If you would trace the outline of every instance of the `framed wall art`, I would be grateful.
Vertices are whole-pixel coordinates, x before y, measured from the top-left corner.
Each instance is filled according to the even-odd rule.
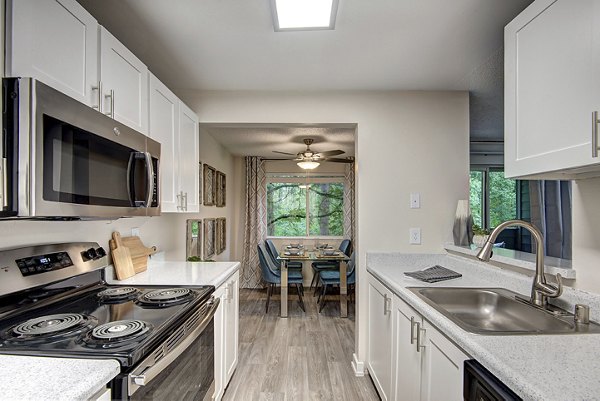
[[[204,219],[204,259],[207,260],[211,258],[215,255],[215,247],[216,243],[215,239],[216,229],[216,220],[213,218],[209,219]]]
[[[216,253],[221,254],[226,248],[226,218],[218,218],[216,221]]]
[[[212,167],[204,163],[203,170],[203,182],[204,204],[206,206],[215,206],[216,184],[216,170]]]
[[[226,207],[226,175],[218,170],[216,173],[216,197],[215,202],[217,207]]]
[[[199,183],[198,187],[199,197],[199,204],[202,205],[203,203],[203,163],[201,162],[199,162],[199,167],[198,165],[199,171],[199,176],[198,174]]]

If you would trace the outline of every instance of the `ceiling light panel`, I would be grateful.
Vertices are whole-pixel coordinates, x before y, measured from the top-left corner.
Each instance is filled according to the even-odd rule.
[[[275,31],[302,30],[321,30],[334,29],[338,0],[271,0]]]

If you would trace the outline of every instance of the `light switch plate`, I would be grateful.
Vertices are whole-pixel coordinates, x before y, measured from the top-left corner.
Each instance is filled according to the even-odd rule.
[[[131,236],[135,236],[139,237],[140,235],[140,229],[138,228],[132,228],[131,231]]]
[[[412,209],[416,209],[420,208],[420,193],[411,193],[410,196],[410,208]]]

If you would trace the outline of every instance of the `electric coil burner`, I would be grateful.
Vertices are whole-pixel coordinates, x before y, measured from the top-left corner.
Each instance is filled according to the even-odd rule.
[[[81,314],[73,313],[58,314],[48,315],[30,319],[14,327],[7,333],[14,340],[24,340],[39,339],[54,336],[66,336],[76,334],[88,330],[95,319]]]
[[[136,299],[139,293],[139,290],[133,287],[116,287],[114,288],[109,288],[98,293],[97,295],[101,302],[106,303],[119,303],[128,301],[134,299]]]
[[[170,288],[166,289],[162,289],[150,291],[143,294],[139,297],[137,301],[140,305],[144,306],[160,308],[181,304],[189,301],[192,296],[190,289],[184,288]]]
[[[220,300],[211,297],[215,287],[201,286],[189,288],[146,286],[112,286],[103,281],[103,269],[107,266],[108,258],[97,253],[96,260],[83,257],[90,248],[96,249],[100,246],[95,243],[76,243],[72,244],[55,244],[0,251],[0,264],[2,276],[0,283],[0,354],[118,360],[121,372],[109,383],[111,399],[122,400],[171,399],[211,399],[211,385],[214,379],[214,316]],[[50,264],[57,254],[71,261],[72,266],[55,266]]]

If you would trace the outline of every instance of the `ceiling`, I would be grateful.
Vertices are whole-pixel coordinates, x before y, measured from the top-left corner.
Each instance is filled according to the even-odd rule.
[[[317,152],[331,150],[343,150],[344,154],[336,157],[343,158],[354,155],[354,138],[355,126],[335,124],[317,126],[301,125],[296,124],[292,125],[256,124],[241,125],[237,124],[201,124],[201,130],[207,132],[234,155],[239,156],[259,156],[278,159],[288,157],[284,155],[273,153],[274,150],[296,154],[307,149],[302,139],[307,138],[315,139],[310,148]]]
[[[180,90],[326,91],[331,90],[471,90],[471,137],[477,140],[503,140],[503,27],[533,0],[340,0],[335,31],[274,32],[269,0],[77,0],[147,65],[152,72],[176,93]],[[354,126],[330,126],[267,125],[257,126],[221,125],[202,127],[233,154],[278,157],[272,150],[296,153],[304,149],[302,138],[315,138],[315,151],[341,149],[349,156],[354,156]]]
[[[416,89],[420,90],[467,89],[464,77],[481,64],[497,49],[502,46],[504,25],[529,4],[530,0],[340,0],[335,31],[274,32],[269,0],[78,0],[81,4],[142,60],[164,82],[173,89],[222,90],[385,90]]]

